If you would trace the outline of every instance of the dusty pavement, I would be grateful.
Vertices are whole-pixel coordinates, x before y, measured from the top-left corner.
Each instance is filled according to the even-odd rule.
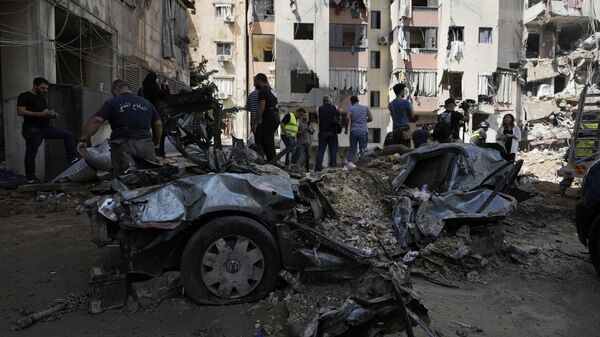
[[[71,293],[86,290],[90,268],[118,259],[118,246],[100,250],[90,241],[89,222],[86,215],[76,214],[76,206],[84,196],[69,197],[60,202],[49,200],[25,201],[35,199],[37,195],[20,195],[16,200],[4,195],[0,197],[0,263],[4,276],[0,292],[1,336],[254,336],[256,320],[271,324],[274,332],[284,328],[287,315],[281,292],[274,293],[271,299],[252,304],[218,307],[198,306],[183,298],[168,299],[153,310],[139,310],[136,306],[92,316],[81,310],[66,314],[62,320],[39,324],[19,332],[11,332],[11,323],[22,316],[18,311],[44,308],[55,299]],[[455,322],[479,327],[484,332],[471,332],[469,336],[597,336],[600,329],[600,278],[595,274],[585,249],[577,240],[573,223],[576,191],[571,190],[565,199],[553,193],[558,186],[545,183],[536,186],[543,194],[519,205],[519,210],[506,221],[506,240],[529,254],[525,258],[513,259],[504,255],[492,258],[486,268],[468,276],[459,274],[452,282],[458,289],[431,283],[417,276],[413,277],[415,287],[429,308],[433,328],[443,336],[467,335]],[[284,330],[273,335],[286,336]]]

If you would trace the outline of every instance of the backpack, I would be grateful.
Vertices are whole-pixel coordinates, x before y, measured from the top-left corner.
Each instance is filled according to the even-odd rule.
[[[445,141],[452,137],[452,126],[451,122],[452,118],[452,112],[444,112],[438,116],[438,120],[433,130],[432,137],[434,140],[441,141]]]

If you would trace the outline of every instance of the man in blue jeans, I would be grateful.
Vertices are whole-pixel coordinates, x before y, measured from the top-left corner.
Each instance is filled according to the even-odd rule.
[[[366,150],[368,141],[368,128],[367,124],[373,120],[372,114],[367,106],[359,104],[359,100],[357,96],[352,96],[350,100],[352,105],[348,110],[348,114],[350,129],[350,146],[347,158],[347,168],[351,169],[356,168],[354,163],[356,152],[357,143],[361,154]]]
[[[319,126],[318,143],[318,151],[314,170],[317,172],[323,170],[323,160],[326,149],[329,148],[329,159],[330,157],[329,167],[337,167],[338,128],[339,128],[341,121],[341,115],[337,107],[334,105],[330,96],[323,96],[323,104],[317,108],[317,122]]]
[[[67,160],[70,165],[79,159],[75,148],[76,144],[74,136],[72,132],[68,130],[60,128],[56,128],[49,125],[50,120],[57,118],[59,114],[49,109],[46,100],[49,84],[47,80],[41,77],[33,79],[33,89],[19,95],[17,101],[17,114],[23,117],[22,131],[22,135],[26,143],[26,148],[24,161],[26,177],[28,183],[37,183],[41,181],[35,176],[35,160],[38,150],[44,139],[63,139]]]

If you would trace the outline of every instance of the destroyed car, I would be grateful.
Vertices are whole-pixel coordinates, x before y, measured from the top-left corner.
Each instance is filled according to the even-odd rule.
[[[581,191],[582,198],[578,202],[576,206],[576,225],[579,241],[588,247],[591,260],[597,272],[600,273],[600,181],[600,159],[589,167],[587,174],[584,177],[582,184]]]
[[[129,272],[153,277],[167,270],[181,270],[186,293],[197,302],[219,304],[251,301],[266,296],[274,287],[281,268],[316,276],[323,276],[335,279],[350,279],[368,269],[370,264],[363,262],[378,257],[375,251],[347,245],[330,239],[318,230],[286,219],[293,214],[296,202],[304,202],[312,208],[311,218],[317,221],[322,217],[335,218],[336,213],[319,189],[307,179],[300,183],[296,196],[289,176],[283,171],[268,165],[255,165],[260,174],[219,173],[190,176],[159,185],[130,189],[118,180],[113,181],[113,188],[117,193],[88,200],[87,205],[92,224],[92,239],[100,247],[117,240],[129,262]],[[513,181],[521,165],[505,162],[495,151],[464,144],[419,148],[401,158],[403,168],[393,184],[399,189],[429,184],[432,194],[430,199],[421,201],[419,208],[400,199],[390,223],[402,241],[418,226],[421,236],[438,236],[447,221],[460,219],[485,221],[503,216],[515,208],[516,200],[502,193]]]

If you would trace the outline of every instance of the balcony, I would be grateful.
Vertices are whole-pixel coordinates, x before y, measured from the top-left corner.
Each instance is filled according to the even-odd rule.
[[[413,107],[415,113],[420,114],[428,114],[436,112],[439,108],[440,103],[437,97],[424,97],[420,96],[419,98],[418,96],[418,101],[415,101]]]
[[[267,75],[274,74],[275,72],[275,62],[268,62],[254,61],[252,64],[252,72],[253,74],[262,73]]]
[[[252,33],[255,34],[271,34],[271,35],[275,34],[275,22],[269,22],[262,21],[258,22],[254,22],[252,26]]]
[[[403,60],[400,52],[398,55],[398,67],[405,69],[437,69],[437,58],[438,52],[437,50],[419,49],[419,53],[414,53],[409,49],[405,51],[408,53],[408,60]]]
[[[413,7],[412,17],[405,19],[405,26],[424,27],[438,27],[439,25],[438,12],[437,8],[423,7]]]
[[[338,51],[330,49],[329,56],[329,61],[330,67],[360,68],[367,68],[369,65],[369,56],[367,52],[358,52],[352,53],[348,51]]]

